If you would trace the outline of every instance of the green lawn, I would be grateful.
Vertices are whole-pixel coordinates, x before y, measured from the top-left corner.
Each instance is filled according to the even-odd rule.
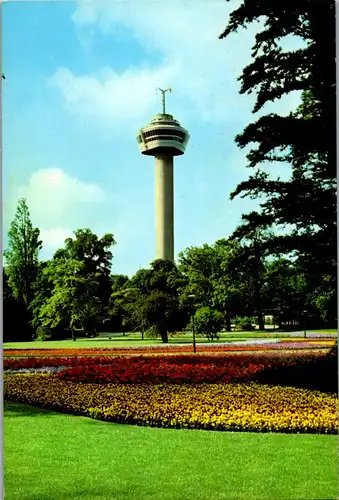
[[[338,329],[322,329],[320,330],[313,330],[313,332],[318,333],[331,333],[338,334]]]
[[[98,499],[117,500],[224,500],[303,499],[334,499],[338,494],[337,481],[338,475],[337,436],[267,434],[159,429],[107,423],[80,417],[59,414],[24,405],[5,403],[4,435],[6,500],[94,500]]]
[[[47,348],[51,349],[58,348],[76,348],[99,347],[132,347],[162,344],[161,339],[150,339],[140,340],[140,334],[131,333],[124,336],[113,334],[110,341],[108,337],[91,339],[85,338],[80,338],[75,342],[71,340],[36,342],[12,342],[3,344],[3,349],[12,349]],[[234,341],[264,338],[291,338],[289,335],[281,333],[268,334],[264,332],[259,332],[226,333],[221,334],[219,342],[226,341]],[[184,336],[170,337],[169,344],[183,344],[192,343],[192,336],[188,334]],[[198,337],[196,343],[210,343],[207,339]],[[335,329],[327,332],[323,331],[318,333],[336,333]],[[103,334],[108,335],[105,331]]]

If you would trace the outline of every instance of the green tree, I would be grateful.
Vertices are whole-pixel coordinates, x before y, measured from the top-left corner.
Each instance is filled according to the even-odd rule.
[[[212,304],[213,308],[223,313],[226,331],[231,331],[231,322],[236,316],[246,314],[250,308],[251,301],[253,301],[251,293],[250,281],[252,277],[247,260],[243,258],[244,251],[243,246],[237,242],[230,239],[223,239],[216,242],[213,247],[219,257],[213,280],[214,286]]]
[[[42,307],[48,300],[51,296],[53,291],[54,286],[53,277],[53,271],[49,270],[53,267],[53,260],[43,261],[39,262],[36,281],[35,281],[33,290],[34,292],[34,297],[29,306],[31,314],[31,324],[35,333],[40,325],[40,321],[39,314]]]
[[[301,323],[307,302],[307,282],[304,277],[296,267],[294,263],[285,258],[279,258],[272,261],[267,264],[265,280],[265,292],[268,304],[268,312],[274,316],[276,322],[280,328],[285,324],[291,325],[295,322]]]
[[[147,307],[148,295],[142,293],[136,288],[129,288],[124,295],[122,303],[122,324],[125,330],[140,331],[142,336],[142,340],[144,340],[145,332],[150,328],[149,319],[147,313]]]
[[[8,276],[3,268],[3,299],[2,303],[3,307],[3,342],[24,341],[32,340],[32,333],[29,327],[29,318],[27,309],[24,303],[14,298],[12,291],[8,283]]]
[[[198,307],[211,306],[213,297],[215,275],[219,273],[220,267],[218,266],[217,253],[213,247],[205,243],[202,247],[190,247],[179,253],[179,262],[178,267],[180,271],[186,279],[186,286],[183,291],[181,300],[186,303],[188,302],[188,296],[192,294],[195,296],[195,302]]]
[[[241,265],[237,267],[242,269],[242,293],[244,301],[246,304],[246,315],[250,317],[256,316],[259,329],[263,330],[265,326],[264,321],[264,316],[269,306],[269,302],[266,290],[266,274],[268,250],[265,243],[273,237],[271,232],[260,230],[256,230],[242,238],[242,247],[236,258],[236,262]]]
[[[320,291],[322,282],[326,280],[327,288],[323,296],[330,297],[335,293],[336,257],[336,145],[335,3],[331,0],[316,1],[298,0],[289,3],[260,0],[254,2],[245,1],[231,13],[227,27],[219,38],[224,38],[256,21],[263,21],[261,30],[257,33],[252,51],[253,60],[243,71],[239,79],[241,83],[240,94],[256,93],[255,113],[261,110],[266,103],[272,102],[293,91],[302,91],[301,105],[285,117],[273,113],[261,116],[258,120],[250,124],[236,138],[236,142],[241,149],[253,143],[258,145],[247,153],[248,167],[256,170],[247,180],[240,183],[231,195],[231,199],[239,195],[260,200],[260,209],[242,216],[242,223],[232,235],[240,240],[253,231],[271,227],[284,230],[265,242],[265,246],[271,253],[289,254],[294,253],[306,275],[317,268],[317,280],[312,276],[313,285]],[[276,165],[282,162],[291,164],[291,175],[288,181],[272,178],[261,166]],[[279,41],[289,36],[295,36],[303,41],[304,47],[297,50],[283,50]],[[318,301],[322,308],[332,306],[333,300]]]
[[[110,248],[115,243],[113,235],[109,234],[105,235],[100,239],[90,229],[81,229],[74,232],[75,237],[66,239],[64,248],[58,250],[50,261],[41,264],[35,287],[35,297],[31,305],[33,317],[32,324],[40,337],[45,338],[51,337],[58,338],[65,336],[66,329],[71,329],[75,339],[75,332],[81,330],[92,334],[104,321],[111,292],[111,285],[110,270],[113,256]]]
[[[129,280],[128,276],[124,275],[111,275],[111,283],[112,293],[114,293],[121,290],[126,288],[128,286]]]
[[[129,284],[129,280],[128,276],[122,275],[111,275],[110,279],[111,283],[111,290],[112,292],[105,310],[105,323],[110,329],[110,331],[118,332],[122,332],[126,331],[126,327],[130,328],[129,322],[127,320],[128,313],[124,308],[124,304],[127,303],[125,299],[125,292]]]
[[[316,307],[322,320],[330,327],[337,325],[337,311],[338,307],[337,290],[337,283],[336,276],[332,274],[328,274],[326,275],[322,275],[322,280],[320,284],[318,279],[318,283],[317,286],[314,290],[312,294],[311,299],[312,304]]]
[[[219,333],[222,327],[224,322],[224,318],[222,313],[216,310],[211,309],[208,307],[201,307],[195,312],[194,319],[194,324],[196,333],[207,337],[207,339],[211,341],[219,338]]]
[[[139,270],[131,280],[131,286],[134,290],[134,300],[130,306],[130,313],[136,328],[152,331],[153,335],[160,336],[164,343],[168,343],[168,333],[175,331],[178,327],[183,326],[183,315],[179,299],[180,289],[183,284],[183,278],[174,263],[166,260],[155,260],[149,269]]]
[[[186,280],[186,285],[181,292],[181,301],[184,305],[189,303],[189,294],[195,295],[195,304],[197,308],[206,307],[217,310],[223,314],[226,330],[231,332],[231,321],[234,316],[246,314],[251,307],[250,303],[254,301],[253,294],[257,292],[258,287],[252,290],[250,280],[254,281],[256,275],[251,274],[248,258],[243,258],[243,248],[238,242],[224,239],[218,241],[213,245],[206,244],[201,247],[192,247],[179,254],[179,268]]]
[[[5,263],[5,271],[8,277],[8,284],[12,291],[14,298],[28,307],[33,296],[33,286],[37,275],[39,251],[42,247],[42,243],[39,239],[40,232],[38,228],[33,227],[28,207],[25,198],[19,200],[16,212],[8,233],[8,248],[4,251]]]
[[[42,334],[47,338],[55,331],[62,334],[65,328],[71,328],[73,339],[76,340],[76,331],[79,330],[90,332],[94,331],[98,322],[101,310],[98,295],[100,273],[88,273],[83,262],[72,259],[65,260],[58,258],[52,261],[43,271],[44,274],[48,281],[53,283],[53,287],[49,298],[45,300],[38,310],[38,316],[35,320],[38,333]]]
[[[68,260],[76,260],[83,263],[83,273],[87,276],[95,275],[98,282],[98,295],[101,305],[101,315],[103,319],[107,308],[112,291],[112,284],[110,276],[113,258],[112,248],[116,243],[113,234],[107,233],[100,238],[88,228],[80,229],[74,232],[75,237],[66,239],[64,248],[57,251],[54,256],[55,259]]]

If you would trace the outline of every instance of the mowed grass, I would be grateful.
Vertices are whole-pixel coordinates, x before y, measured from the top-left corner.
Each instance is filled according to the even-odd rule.
[[[85,348],[136,347],[154,345],[162,345],[161,339],[147,339],[141,340],[140,334],[129,333],[124,336],[121,334],[111,334],[103,332],[104,338],[96,338],[92,339],[86,338],[80,338],[75,341],[69,340],[36,342],[8,342],[3,344],[3,349],[28,349],[81,348]],[[252,339],[274,339],[274,338],[295,340],[290,335],[281,333],[248,332],[233,333],[222,333],[218,342],[233,342]],[[192,343],[192,336],[188,333],[187,335],[175,336],[169,338],[169,344],[188,344]],[[214,342],[210,342],[205,338],[197,337],[197,344],[205,343],[212,346]],[[336,334],[336,330],[326,331],[316,333],[331,333]],[[111,340],[107,337],[111,335]],[[304,336],[300,334],[300,339]]]
[[[5,465],[5,496],[7,500],[94,500],[99,499],[122,500],[188,500],[321,499],[335,499],[338,494],[337,481],[338,461],[337,452],[338,436],[235,433],[150,428],[106,423],[86,418],[60,414],[25,405],[5,402],[4,437]]]

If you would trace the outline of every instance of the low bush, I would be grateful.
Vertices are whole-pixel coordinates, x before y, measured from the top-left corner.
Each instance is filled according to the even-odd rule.
[[[236,330],[245,331],[251,331],[256,329],[252,323],[252,319],[249,317],[238,317],[234,320],[235,328]]]
[[[41,326],[39,326],[36,331],[36,340],[39,341],[46,341],[51,340],[52,336],[48,328]]]
[[[215,339],[219,339],[219,332],[221,331],[224,321],[224,317],[219,311],[212,309],[208,307],[202,307],[197,310],[194,316],[194,324],[196,332],[199,335],[205,336],[208,340],[212,341]]]

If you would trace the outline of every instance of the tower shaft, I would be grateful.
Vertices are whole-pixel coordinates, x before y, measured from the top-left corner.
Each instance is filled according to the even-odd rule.
[[[143,155],[155,157],[155,211],[156,241],[156,260],[168,260],[174,263],[174,213],[173,180],[173,157],[184,155],[190,137],[188,131],[180,125],[178,121],[174,119],[173,115],[166,113],[165,104],[165,94],[172,91],[171,88],[165,90],[159,88],[162,94],[162,113],[155,116],[145,127],[141,128],[137,134],[137,141],[140,151]]]
[[[155,157],[155,197],[156,219],[156,259],[166,259],[174,262],[174,213],[173,178],[173,156],[160,155]]]

